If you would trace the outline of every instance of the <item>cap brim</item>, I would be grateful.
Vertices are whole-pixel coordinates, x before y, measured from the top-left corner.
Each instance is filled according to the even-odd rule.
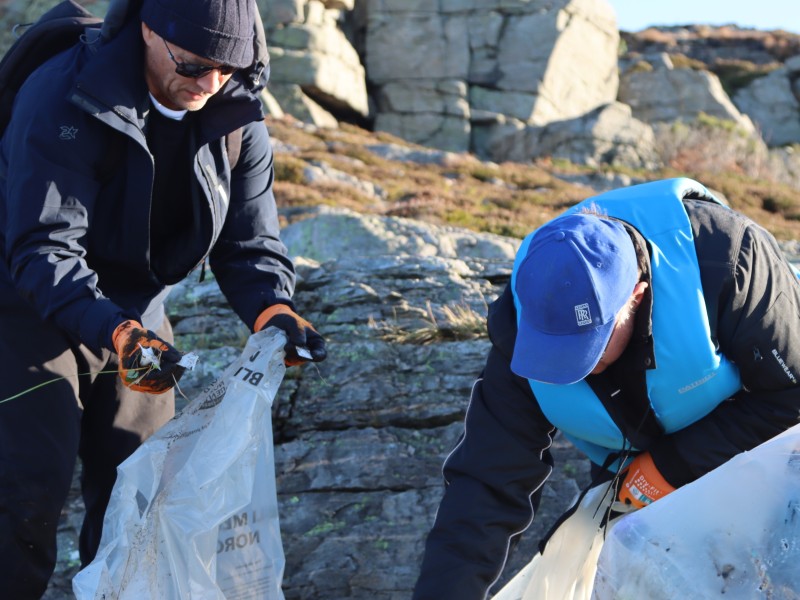
[[[523,318],[520,320],[511,365],[512,372],[522,377],[546,383],[565,385],[574,383],[583,379],[595,368],[603,354],[613,332],[615,321],[612,320],[589,331],[574,335],[557,335],[545,334],[536,329]]]

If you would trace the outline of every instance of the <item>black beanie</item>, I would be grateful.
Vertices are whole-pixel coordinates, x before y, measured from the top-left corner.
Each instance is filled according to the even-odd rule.
[[[249,67],[254,62],[254,38],[255,0],[145,0],[141,12],[141,18],[154,32],[167,41],[194,54],[215,62],[239,68]]]

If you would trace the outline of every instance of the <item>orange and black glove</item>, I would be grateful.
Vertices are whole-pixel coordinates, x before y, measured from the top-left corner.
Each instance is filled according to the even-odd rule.
[[[636,457],[627,468],[626,475],[619,493],[619,501],[638,509],[650,504],[677,489],[666,481],[656,467],[649,452],[644,452]]]
[[[295,366],[307,361],[319,362],[325,359],[327,355],[325,340],[316,330],[312,324],[295,313],[289,306],[282,304],[276,304],[264,310],[257,319],[254,326],[254,331],[258,332],[267,327],[273,326],[282,330],[286,333],[288,340],[284,348],[286,354],[284,361],[286,366]]]
[[[119,375],[125,385],[132,390],[154,394],[161,394],[172,388],[182,376],[186,369],[178,364],[182,357],[182,353],[150,331],[142,328],[140,322],[129,320],[120,324],[112,333],[112,343],[119,357]]]

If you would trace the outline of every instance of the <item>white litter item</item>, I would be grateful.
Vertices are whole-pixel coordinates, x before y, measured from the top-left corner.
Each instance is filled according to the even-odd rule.
[[[200,357],[194,352],[190,352],[183,355],[177,364],[182,367],[188,370],[193,370]]]
[[[240,600],[283,600],[281,585],[285,561],[279,531],[271,417],[271,404],[285,373],[284,356],[285,335],[274,327],[252,335],[239,359],[179,414],[153,435],[135,453],[119,466],[117,478],[105,516],[100,548],[94,561],[73,578],[73,590],[77,599]]]
[[[645,598],[652,600],[723,598],[727,600],[800,599],[800,424],[754,449],[736,456],[712,472],[641,510],[626,516],[609,534],[599,559],[593,599]]]
[[[553,533],[546,544],[543,553],[535,555],[531,562],[527,565],[494,596],[492,600],[590,600],[597,564],[597,559],[603,546],[604,528],[602,521],[614,499],[614,494],[609,490],[610,482],[606,482],[588,490],[571,516],[566,519]],[[611,528],[615,523],[615,518],[606,527]]]
[[[145,366],[154,365],[158,369],[160,369],[160,351],[158,355],[157,355],[154,349],[150,347],[143,347],[141,343],[139,343],[140,354],[139,364]]]

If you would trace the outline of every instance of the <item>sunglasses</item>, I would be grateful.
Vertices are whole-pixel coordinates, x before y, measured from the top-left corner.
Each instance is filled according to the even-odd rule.
[[[215,66],[198,64],[183,62],[178,62],[164,39],[162,38],[170,58],[176,64],[175,71],[179,76],[195,79],[199,79],[216,70],[225,76],[233,74],[238,68],[226,65]]]

